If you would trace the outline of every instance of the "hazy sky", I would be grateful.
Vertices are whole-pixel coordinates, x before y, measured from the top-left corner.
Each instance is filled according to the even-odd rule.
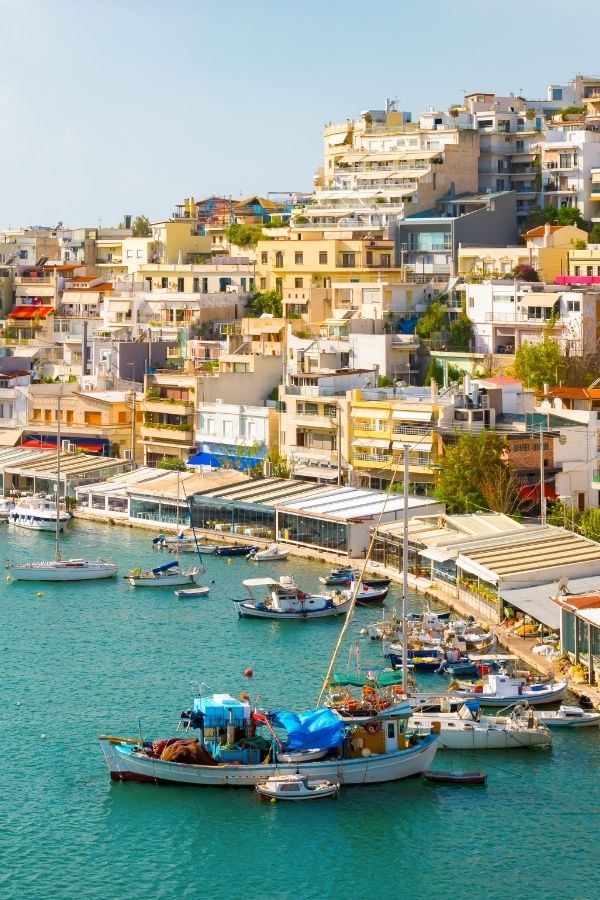
[[[322,159],[322,124],[344,120],[367,108],[382,108],[386,97],[398,97],[400,107],[417,113],[432,104],[442,109],[462,99],[464,89],[543,96],[548,82],[565,83],[577,74],[599,75],[596,0],[503,0],[499,5],[485,0],[400,0],[376,4],[354,0],[230,0],[224,3],[200,0],[0,0],[0,173],[0,227],[63,222],[70,226],[118,223],[124,213],[146,213],[152,220],[167,217],[185,196],[217,193],[236,197],[271,191],[311,190],[313,172]]]

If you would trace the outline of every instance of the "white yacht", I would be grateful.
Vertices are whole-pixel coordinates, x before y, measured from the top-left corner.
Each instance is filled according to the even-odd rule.
[[[22,497],[8,515],[8,522],[19,527],[35,530],[55,531],[57,527],[62,531],[65,525],[71,518],[70,514],[65,511],[57,510],[56,502],[42,497]]]

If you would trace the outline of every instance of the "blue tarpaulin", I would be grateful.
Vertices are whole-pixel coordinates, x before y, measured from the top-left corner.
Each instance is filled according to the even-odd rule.
[[[188,465],[205,465],[217,468],[227,463],[235,468],[242,470],[253,468],[263,462],[266,454],[266,448],[252,448],[252,453],[244,454],[244,447],[228,445],[205,443],[199,448],[199,452],[188,460]]]
[[[276,712],[271,723],[275,726],[284,728],[288,734],[288,742],[285,750],[298,750],[319,749],[324,750],[338,746],[341,742],[345,725],[329,708],[318,708],[307,712],[298,714],[291,712]]]

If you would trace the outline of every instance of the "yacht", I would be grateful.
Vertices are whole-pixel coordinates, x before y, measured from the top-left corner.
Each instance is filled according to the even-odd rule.
[[[16,526],[33,530],[55,531],[57,527],[62,531],[67,523],[71,518],[70,514],[65,511],[57,510],[56,502],[42,497],[22,497],[8,515],[8,522]]]

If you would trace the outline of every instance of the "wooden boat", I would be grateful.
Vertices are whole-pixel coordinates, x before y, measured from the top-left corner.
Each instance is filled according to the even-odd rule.
[[[288,558],[290,551],[281,549],[277,544],[274,544],[263,550],[252,549],[247,555],[247,559],[259,562],[266,561],[270,562],[284,560]]]
[[[580,707],[569,706],[562,704],[557,711],[540,711],[537,715],[542,723],[550,728],[573,728],[592,727],[600,725],[600,712],[584,710]]]
[[[175,595],[181,598],[193,599],[207,596],[210,590],[208,586],[201,586],[187,589],[182,589],[175,591]]]
[[[229,546],[225,545],[216,548],[213,555],[227,557],[246,556],[252,551],[257,552],[259,548],[255,546],[237,545],[231,545]]]
[[[537,676],[509,675],[503,665],[518,662],[518,657],[511,655],[494,657],[503,664],[496,672],[490,672],[485,679],[474,685],[451,685],[450,690],[456,697],[477,699],[484,706],[506,707],[518,703],[527,703],[532,706],[549,704],[562,700],[566,693],[569,684],[566,679],[555,682],[543,682],[536,680]],[[483,657],[471,656],[473,661],[478,662]]]
[[[245,579],[242,583],[248,592],[249,600],[234,599],[239,618],[254,618],[287,620],[296,619],[322,618],[346,613],[352,600],[342,595],[332,596],[317,594],[307,594],[302,591],[291,576],[281,576],[279,580],[268,578]],[[257,589],[267,589],[266,597],[256,598]]]
[[[326,780],[309,780],[307,776],[292,774],[270,776],[265,782],[260,782],[254,787],[260,798],[293,801],[305,801],[322,799],[336,796],[340,788],[340,784]]]
[[[195,583],[197,576],[205,570],[200,566],[196,566],[189,570],[184,572],[178,569],[179,564],[176,560],[154,568],[150,571],[144,572],[139,568],[133,570],[126,576],[131,586],[156,587],[171,587],[184,584]]]
[[[353,579],[358,577],[360,573],[354,567],[347,566],[333,568],[328,575],[319,577],[319,581],[323,584],[328,586],[333,585],[345,585],[350,583]]]
[[[487,778],[486,773],[475,770],[456,770],[452,771],[434,770],[430,770],[423,773],[423,777],[430,782],[449,784],[470,785],[485,785]]]
[[[253,787],[273,776],[296,774],[313,780],[324,779],[334,783],[360,785],[393,781],[420,774],[429,768],[437,750],[437,734],[407,736],[406,723],[411,711],[407,705],[388,714],[385,719],[373,718],[369,730],[353,724],[351,729],[333,710],[323,707],[300,714],[289,712],[268,713],[251,707],[249,701],[236,699],[226,694],[215,694],[194,699],[193,708],[178,719],[187,730],[197,730],[199,737],[195,739],[149,742],[134,738],[102,736],[100,742],[112,780],[204,786]],[[307,762],[281,762],[279,755],[305,749],[320,749],[326,751],[323,759]],[[284,729],[289,737],[284,745],[274,729]]]

